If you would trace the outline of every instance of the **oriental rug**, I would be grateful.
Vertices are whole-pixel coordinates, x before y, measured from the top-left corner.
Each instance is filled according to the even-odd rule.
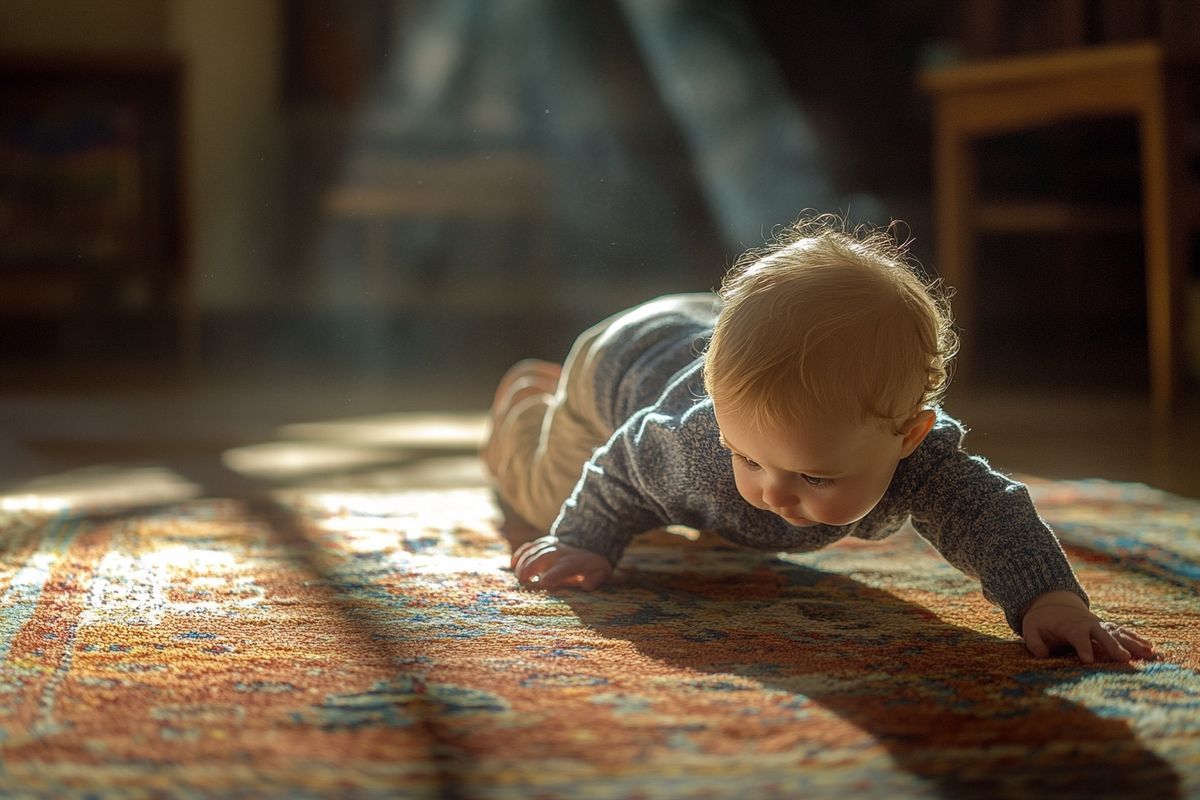
[[[1033,481],[1039,507],[1060,533],[1097,610],[1153,639],[1161,656],[1156,661],[1085,666],[1070,657],[1034,660],[976,588],[909,530],[880,543],[846,542],[817,553],[780,556],[732,548],[711,535],[657,531],[636,542],[610,584],[595,593],[544,594],[520,589],[511,574],[490,496],[483,488],[347,493],[295,491],[247,501],[211,500],[105,515],[9,510],[0,525],[0,796],[18,798],[825,798],[1200,798],[1200,503],[1131,484]]]

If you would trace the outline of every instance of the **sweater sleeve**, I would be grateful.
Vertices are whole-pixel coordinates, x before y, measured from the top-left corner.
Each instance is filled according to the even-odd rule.
[[[1009,626],[1020,636],[1023,615],[1030,603],[1040,595],[1057,589],[1075,592],[1085,603],[1089,602],[1052,530],[1036,511],[1026,486],[993,470],[983,458],[969,455],[961,447],[964,430],[955,420],[940,414],[938,424],[913,456],[904,461],[896,477],[908,496],[913,527],[955,567],[980,581],[984,597],[1002,608]]]
[[[572,494],[565,502],[551,530],[561,542],[602,554],[615,566],[631,539],[639,534],[670,522],[667,510],[656,499],[657,492],[649,472],[677,473],[681,451],[668,445],[669,431],[664,430],[665,419],[650,407],[637,413],[612,435],[608,443],[597,450],[586,465]]]

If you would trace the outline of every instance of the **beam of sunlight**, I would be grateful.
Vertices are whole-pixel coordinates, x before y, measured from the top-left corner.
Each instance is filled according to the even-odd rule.
[[[385,492],[304,490],[291,488],[273,493],[282,506],[299,509],[323,535],[336,537],[339,547],[354,552],[368,552],[385,558],[397,570],[422,573],[432,576],[466,572],[493,572],[497,563],[497,552],[465,557],[461,547],[464,536],[483,535],[499,549],[501,541],[489,530],[481,531],[480,520],[493,520],[497,512],[490,491],[477,487],[456,489],[411,489]]]
[[[0,512],[21,512],[26,511],[42,513],[49,513],[63,511],[68,508],[68,502],[64,497],[38,494],[33,493],[25,494],[16,493],[0,496]]]
[[[282,441],[245,446],[226,451],[222,456],[222,462],[230,469],[247,477],[269,480],[279,480],[334,473],[393,462],[401,460],[407,455],[406,451],[340,444]]]
[[[229,449],[221,457],[226,467],[246,477],[271,481],[313,481],[328,489],[356,486],[365,489],[410,486],[478,485],[485,479],[476,452],[483,441],[487,421],[482,413],[400,413],[287,425],[279,430],[279,440]],[[434,453],[460,454],[430,457]]]
[[[7,487],[0,497],[0,511],[70,511],[76,513],[96,512],[180,502],[202,495],[202,488],[167,468],[154,466],[119,466],[99,465],[37,478]]]
[[[782,71],[756,33],[750,19],[734,4],[717,4],[684,0],[622,0],[620,7],[629,22],[656,83],[687,142],[708,200],[722,227],[726,241],[737,250],[762,239],[764,221],[789,221],[801,208],[838,208],[853,202],[854,216],[869,219],[880,214],[879,201],[869,196],[838,198],[828,164],[829,156],[818,137],[809,111],[801,106],[788,89]]]
[[[131,553],[114,550],[103,556],[89,592],[88,605],[81,618],[81,624],[159,625],[167,614],[188,615],[204,614],[227,615],[263,605],[266,595],[265,589],[254,581],[252,565],[242,562],[231,552],[181,545],[170,545],[145,553]],[[186,579],[182,584],[173,571],[182,571]],[[207,599],[218,594],[221,599]]]
[[[490,519],[497,513],[490,492],[480,487],[456,489],[434,489],[416,488],[385,492],[355,490],[335,491],[288,488],[272,494],[284,505],[298,508],[318,520],[321,527],[331,530],[346,530],[350,528],[411,527],[414,520],[419,520],[423,530],[454,529],[478,524],[480,519]]]
[[[399,413],[315,423],[304,423],[285,426],[280,432],[282,437],[291,440],[334,440],[340,442],[379,446],[431,449],[474,450],[483,442],[486,426],[486,417],[482,413]]]
[[[395,465],[385,465],[338,474],[315,475],[289,482],[293,487],[327,491],[384,491],[419,488],[456,488],[485,485],[488,480],[481,460],[474,455],[437,458],[423,458],[410,463]]]

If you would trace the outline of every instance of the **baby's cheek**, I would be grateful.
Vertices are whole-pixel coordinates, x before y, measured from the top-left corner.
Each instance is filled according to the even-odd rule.
[[[822,498],[811,503],[811,511],[813,516],[826,524],[837,526],[850,524],[863,518],[870,511],[874,504],[870,503],[861,497],[839,497],[837,498]]]

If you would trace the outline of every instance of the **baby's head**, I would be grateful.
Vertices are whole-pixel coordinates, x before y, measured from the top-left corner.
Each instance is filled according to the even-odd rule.
[[[727,275],[721,290],[723,304],[706,357],[705,378],[707,392],[728,410],[749,414],[756,423],[777,425],[815,411],[858,423],[887,425],[896,433],[915,411],[937,404],[947,388],[949,363],[957,346],[945,305],[917,275],[903,250],[886,231],[846,231],[837,217],[824,216],[790,225],[769,247],[744,253]]]
[[[726,277],[721,292],[723,304],[705,359],[705,382],[727,444],[734,452],[735,464],[752,465],[759,484],[775,469],[798,476],[797,491],[772,493],[767,485],[747,491],[739,472],[739,488],[748,501],[802,524],[815,521],[841,525],[863,517],[880,499],[899,460],[916,449],[933,423],[933,408],[947,389],[949,364],[957,345],[944,301],[917,274],[901,246],[885,231],[847,231],[839,218],[826,216],[801,221],[787,228],[769,247],[744,254]],[[841,503],[801,502],[800,494],[809,489],[824,496],[843,495]],[[852,493],[850,484],[870,471],[872,479]]]

